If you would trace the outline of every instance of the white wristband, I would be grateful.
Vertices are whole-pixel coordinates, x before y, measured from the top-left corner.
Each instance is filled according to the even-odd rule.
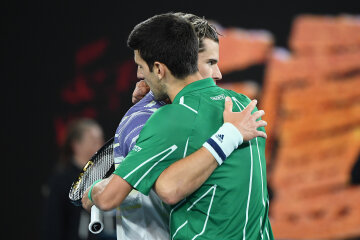
[[[240,145],[241,145],[243,141],[243,137],[239,130],[231,123],[224,123],[215,134],[204,143],[203,146],[210,151],[210,152],[214,157],[220,166],[224,162],[229,155]]]

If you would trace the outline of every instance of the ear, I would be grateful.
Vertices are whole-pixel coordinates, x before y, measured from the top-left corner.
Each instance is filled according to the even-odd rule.
[[[160,62],[155,61],[154,64],[153,70],[154,74],[156,74],[157,75],[159,79],[163,79],[165,77],[167,69],[166,65]]]

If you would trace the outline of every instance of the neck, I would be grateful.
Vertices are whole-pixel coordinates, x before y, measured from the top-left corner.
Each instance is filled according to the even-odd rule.
[[[190,75],[184,79],[180,79],[174,78],[170,80],[166,87],[167,87],[167,93],[172,103],[178,93],[187,85],[199,80],[203,79],[199,72],[197,72],[191,75]]]

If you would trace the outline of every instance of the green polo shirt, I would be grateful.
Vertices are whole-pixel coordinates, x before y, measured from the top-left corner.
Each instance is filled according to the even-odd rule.
[[[192,194],[172,207],[170,215],[170,229],[171,239],[259,239],[274,239],[268,217],[269,202],[267,189],[265,151],[265,139],[260,137],[244,143],[229,156],[222,165],[218,167],[202,186]],[[159,176],[168,166],[201,148],[204,142],[216,132],[223,123],[223,114],[225,97],[230,96],[233,101],[233,111],[241,111],[250,103],[250,99],[243,95],[235,92],[217,87],[211,77],[191,83],[181,90],[174,99],[173,103],[162,107],[152,115],[143,128],[135,146],[114,173],[123,178],[139,191],[147,195]]]

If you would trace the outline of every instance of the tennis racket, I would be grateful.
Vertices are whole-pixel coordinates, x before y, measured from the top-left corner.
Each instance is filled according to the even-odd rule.
[[[114,164],[113,151],[113,147],[114,137],[113,137],[107,141],[92,157],[81,171],[77,179],[73,182],[69,193],[69,197],[72,203],[77,206],[81,206],[82,205],[81,201],[82,197],[87,189],[97,180],[106,178],[112,174],[115,169]],[[101,232],[103,228],[103,224],[102,219],[103,213],[95,205],[91,209],[91,221],[89,225],[89,229],[92,233],[96,234]]]

